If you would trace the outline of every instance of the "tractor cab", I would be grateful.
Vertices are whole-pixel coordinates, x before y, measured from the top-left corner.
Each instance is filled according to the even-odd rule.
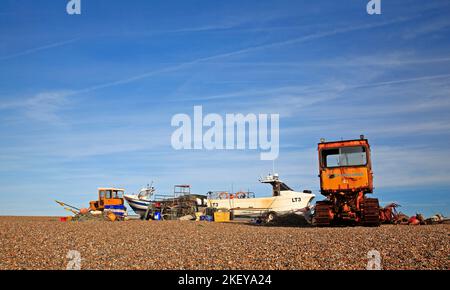
[[[373,181],[370,154],[370,148],[367,138],[366,140],[362,134],[360,140],[351,140],[327,142],[323,140],[318,144],[319,158],[320,181],[322,194],[327,195],[338,192],[345,193],[359,192],[372,193],[373,189]]]
[[[355,224],[362,224],[366,226],[377,226],[380,224],[379,213],[379,201],[375,198],[367,198],[365,195],[373,193],[373,177],[370,154],[370,147],[367,139],[361,134],[360,139],[352,140],[346,140],[326,142],[323,138],[318,145],[319,161],[319,172],[321,192],[327,199],[316,203],[315,212],[315,221],[318,226],[328,226],[334,224],[346,223]]]
[[[102,211],[106,208],[114,207],[119,206],[123,206],[124,204],[124,199],[123,197],[124,193],[124,189],[112,188],[99,188],[98,191],[98,200],[90,202],[90,209],[93,210],[97,210]]]

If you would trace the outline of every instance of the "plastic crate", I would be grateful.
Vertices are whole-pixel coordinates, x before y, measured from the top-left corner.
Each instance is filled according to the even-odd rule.
[[[215,212],[214,215],[214,221],[217,222],[226,222],[230,221],[231,217],[230,212]]]

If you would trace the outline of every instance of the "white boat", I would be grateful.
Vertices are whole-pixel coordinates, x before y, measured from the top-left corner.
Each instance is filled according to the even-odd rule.
[[[147,187],[142,188],[139,192],[138,194],[133,194],[129,195],[125,194],[124,198],[128,203],[135,213],[141,216],[141,217],[145,215],[146,210],[147,211],[149,204],[154,201],[152,201],[152,198],[155,192],[155,188],[151,186],[147,185]]]
[[[292,214],[298,215],[303,217],[309,222],[310,220],[311,202],[316,196],[309,191],[297,192],[292,189],[279,179],[278,174],[268,175],[265,179],[260,180],[261,183],[271,184],[273,189],[271,197],[255,197],[247,192],[240,192],[233,194],[229,194],[225,192],[216,193],[214,197],[211,193],[208,199],[208,207],[213,207],[219,209],[233,210],[234,217],[264,217],[268,222],[272,221],[277,217]]]
[[[136,214],[137,214],[143,219],[151,203],[160,209],[162,204],[171,208],[179,208],[188,207],[191,209],[193,205],[197,208],[206,207],[206,195],[190,194],[190,185],[175,185],[173,195],[155,195],[156,191],[154,187],[147,185],[148,186],[141,189],[138,194],[124,195],[124,198]]]

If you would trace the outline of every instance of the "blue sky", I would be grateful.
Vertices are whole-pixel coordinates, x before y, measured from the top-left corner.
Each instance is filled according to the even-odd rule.
[[[393,201],[400,203],[405,213],[450,214],[450,148],[450,3],[444,1],[382,0],[382,15],[367,15],[365,1],[130,1],[82,0],[82,15],[68,15],[65,10],[66,0],[3,0],[0,7],[0,215],[63,215],[67,213],[52,200],[57,199],[80,206],[95,198],[97,186],[120,186],[132,193],[153,180],[160,193],[172,192],[174,183],[190,183],[197,194],[213,190],[249,189],[261,195],[269,194],[270,188],[257,182],[259,177],[272,171],[272,162],[259,160],[259,150],[173,150],[169,139],[174,129],[170,124],[172,116],[178,113],[192,114],[194,105],[202,105],[205,113],[280,113],[280,155],[274,166],[281,177],[295,189],[312,189],[320,200],[316,146],[321,137],[331,140],[353,138],[365,133],[371,144],[374,164],[375,194],[383,204]]]

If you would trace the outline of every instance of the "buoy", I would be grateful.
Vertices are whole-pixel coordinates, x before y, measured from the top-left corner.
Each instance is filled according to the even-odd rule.
[[[116,216],[113,212],[109,212],[107,215],[107,217],[108,217],[110,221],[114,221],[118,218]]]
[[[80,208],[80,214],[87,214],[89,211],[90,210],[86,208],[82,208],[81,210]]]
[[[408,220],[408,224],[411,225],[419,225],[420,223],[420,221],[414,216],[412,217]]]

